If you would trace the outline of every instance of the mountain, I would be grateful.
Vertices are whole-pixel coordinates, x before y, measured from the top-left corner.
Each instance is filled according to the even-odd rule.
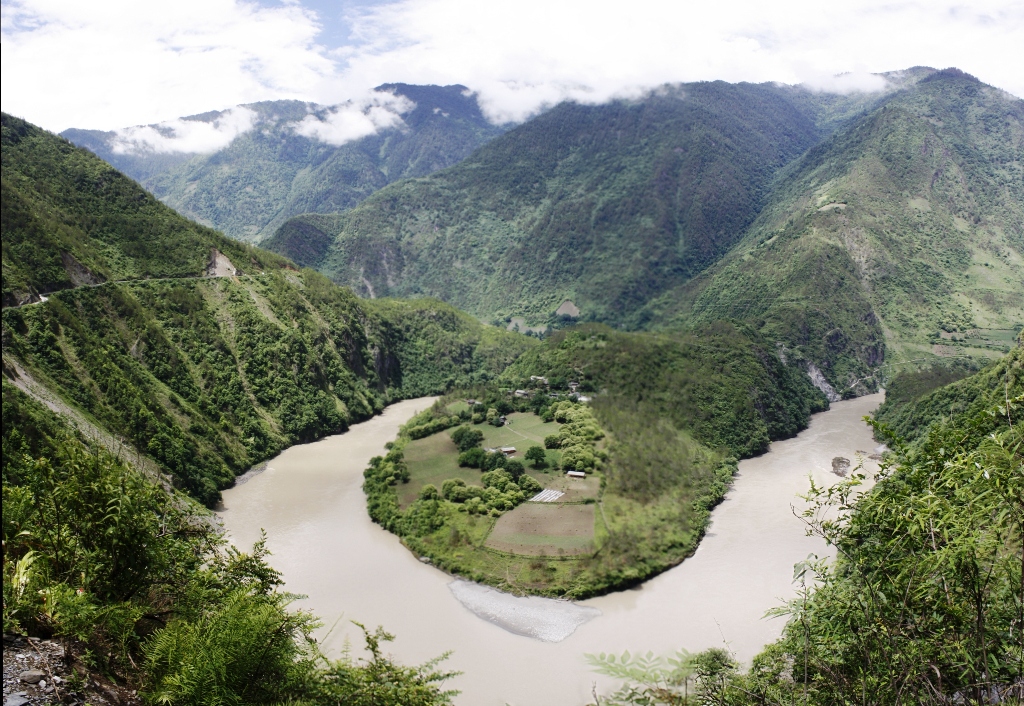
[[[933,72],[910,87],[888,96],[881,104],[811,150],[781,174],[771,199],[738,245],[708,272],[650,303],[637,319],[645,324],[671,329],[726,318],[753,320],[766,335],[817,366],[839,393],[865,390],[879,371],[894,375],[903,364],[953,355],[989,355],[1007,350],[1024,320],[1024,102],[955,69]]]
[[[2,180],[3,276],[3,306],[39,300],[39,295],[77,286],[117,280],[199,276],[211,265],[214,249],[225,254],[234,264],[247,271],[282,266],[284,259],[223,237],[214,231],[181,218],[112,167],[66,141],[5,113],[2,117],[3,176]]]
[[[384,189],[353,210],[337,216],[303,216],[287,222],[265,245],[369,296],[436,296],[486,318],[516,315],[541,323],[565,300],[571,300],[584,317],[614,322],[623,320],[650,299],[692,277],[721,257],[741,236],[758,213],[776,172],[819,140],[821,133],[810,116],[789,100],[786,87],[716,82],[666,87],[637,100],[621,100],[602,105],[562,104],[488,143],[460,164],[423,179],[404,181]]]
[[[289,216],[305,212],[331,212],[349,209],[386,184],[403,178],[424,176],[462,160],[477,147],[504,131],[486,121],[474,96],[463,86],[420,86],[396,83],[379,86],[374,96],[390,110],[382,114],[380,105],[330,107],[296,101],[269,101],[240,106],[240,115],[249,116],[248,127],[222,148],[210,153],[162,152],[131,141],[137,130],[109,131],[68,129],[61,136],[91,151],[135,179],[163,201],[184,215],[241,240],[258,242],[270,234]],[[330,134],[330,119],[347,110],[346,118],[376,121],[377,132],[367,135]],[[231,122],[234,111],[215,111],[174,121],[180,130]],[[168,125],[149,126],[151,134],[170,135]],[[320,129],[319,133],[301,128],[304,119]]]
[[[691,84],[601,106],[562,105],[492,141],[460,164],[426,178],[391,185],[344,215],[302,215],[286,222],[265,245],[370,296],[437,296],[481,317],[545,326],[564,313],[635,329],[678,330],[727,319],[748,321],[804,367],[832,399],[871,390],[904,367],[951,355],[986,356],[1005,351],[1024,318],[1024,123],[1021,101],[958,71],[919,67],[884,75],[891,87],[883,93],[842,96],[774,85]]]
[[[133,447],[140,463],[171,476],[177,486],[210,505],[237,474],[293,443],[315,439],[373,415],[391,400],[443,391],[454,384],[475,385],[496,376],[534,340],[485,326],[440,301],[363,301],[313,271],[299,271],[283,259],[186,220],[95,156],[23,121],[4,115],[2,229],[5,305],[3,312],[3,373],[24,390],[75,420],[81,430],[114,448]],[[25,293],[48,293],[46,300]]]

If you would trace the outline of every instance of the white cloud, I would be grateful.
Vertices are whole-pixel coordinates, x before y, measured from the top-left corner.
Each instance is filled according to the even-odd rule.
[[[335,106],[322,115],[308,115],[301,121],[292,125],[295,131],[302,135],[334,145],[341,145],[354,140],[371,135],[382,129],[404,126],[402,115],[412,110],[416,105],[406,98],[386,91],[376,91],[364,97]]]
[[[316,15],[295,4],[265,8],[240,0],[177,0],[165,3],[112,0],[85,3],[81,0],[4,0],[2,6],[2,56],[3,108],[55,131],[70,127],[112,129],[126,125],[155,123],[166,119],[269,98],[303,98],[311,94],[337,70],[335,64],[314,41],[319,30]]]
[[[495,120],[522,120],[542,106],[568,99],[594,103],[668,82],[701,80],[806,82],[823,90],[876,90],[882,83],[870,74],[918,65],[957,66],[1018,95],[1024,94],[1024,3],[1002,0],[972,0],[969,6],[957,0],[857,0],[823,5],[819,0],[793,0],[769,3],[762,0],[719,0],[712,2],[650,0],[610,1],[492,0],[488,2],[457,0],[405,0],[366,11],[354,24],[364,44],[338,53],[347,66],[336,82],[342,92],[358,81],[462,82],[476,90],[488,114]]]
[[[158,4],[124,0],[3,0],[1,52],[4,108],[52,129],[143,124],[226,106],[277,98],[295,98],[329,104],[344,102],[386,82],[464,84],[476,92],[488,115],[495,121],[520,120],[564,99],[592,102],[633,95],[662,83],[701,80],[805,82],[820,90],[873,90],[879,82],[869,74],[921,65],[958,67],[1016,95],[1024,97],[1024,1],[1017,0],[861,0],[823,5],[819,0],[718,0],[711,2],[684,0],[404,0],[373,6],[339,0],[349,44],[331,49],[318,45],[321,18],[296,0],[260,6],[245,0],[184,0]],[[325,126],[305,127],[338,140],[390,118],[341,111]]]
[[[213,153],[227,146],[238,136],[252,129],[256,125],[257,113],[243,106],[238,106],[222,113],[211,120],[177,119],[153,125],[129,127],[117,130],[111,144],[112,151],[119,154],[162,153]]]

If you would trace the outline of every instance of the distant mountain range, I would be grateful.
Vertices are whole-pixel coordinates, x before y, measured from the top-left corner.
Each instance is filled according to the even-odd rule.
[[[60,134],[74,144],[86,148],[136,180],[164,202],[186,216],[240,240],[258,242],[272,233],[290,216],[306,212],[331,212],[349,209],[380,188],[396,180],[423,176],[461,161],[476,148],[505,130],[486,121],[474,96],[463,86],[419,86],[389,83],[375,89],[374,100],[365,105],[324,106],[296,101],[269,101],[240,106],[232,111],[215,111],[157,125],[114,131],[69,129]],[[244,122],[236,137],[217,149],[198,154],[172,150],[187,149],[188,145],[174,143],[174,130],[229,123],[233,117]],[[353,131],[352,122],[368,124],[373,133],[337,144]],[[146,127],[151,138],[169,138],[157,145],[136,139]]]
[[[678,329],[725,317],[751,321],[791,355],[806,361],[833,396],[874,388],[873,374],[883,362],[932,356],[956,330],[1014,328],[1024,321],[1024,102],[960,72],[919,68],[887,75],[893,88],[882,93],[841,96],[776,85],[704,83],[666,87],[641,99],[594,106],[563,104],[491,141],[458,165],[424,178],[391,184],[348,212],[328,216],[308,214],[289,219],[264,245],[369,296],[437,296],[487,320],[520,317],[527,326],[553,322],[559,305],[569,299],[582,317],[632,328]]]
[[[539,328],[575,317],[632,329],[685,330],[724,318],[746,321],[778,344],[780,354],[801,361],[831,397],[874,389],[881,366],[932,360],[937,355],[987,355],[1024,319],[1024,102],[958,71],[918,67],[884,75],[887,91],[841,95],[776,84],[694,83],[663,87],[640,98],[595,105],[563,103],[510,130],[489,124],[465,88],[391,84],[377,89],[398,121],[338,147],[300,126],[313,120],[326,124],[341,109],[294,102],[252,104],[253,126],[214,153],[192,156],[125,147],[132,132],[65,131],[64,135],[123,169],[181,213],[318,270],[366,297],[438,297],[482,319]],[[199,121],[227,120],[224,111],[193,117]]]

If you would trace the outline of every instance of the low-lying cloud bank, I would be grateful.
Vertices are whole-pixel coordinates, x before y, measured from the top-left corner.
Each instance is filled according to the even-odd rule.
[[[237,106],[221,113],[212,119],[180,118],[153,125],[128,127],[116,131],[110,142],[111,149],[115,154],[174,153],[191,153],[202,154],[216,152],[228,146],[235,138],[253,129],[257,121],[257,114],[245,106]]]
[[[384,129],[404,127],[402,116],[415,108],[415,103],[405,97],[384,91],[376,91],[371,94],[330,108],[321,113],[309,115],[301,121],[291,126],[298,134],[336,146],[372,135]]]

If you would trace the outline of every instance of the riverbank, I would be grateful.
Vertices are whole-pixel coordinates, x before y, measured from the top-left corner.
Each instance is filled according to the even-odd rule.
[[[231,537],[241,545],[251,544],[266,527],[273,564],[284,574],[288,590],[308,596],[297,605],[315,612],[327,623],[320,636],[328,652],[360,642],[351,620],[384,627],[398,636],[390,649],[403,663],[421,662],[449,649],[455,651],[446,666],[465,672],[451,684],[463,692],[459,704],[584,704],[590,697],[592,684],[605,685],[608,681],[590,671],[583,654],[601,652],[698,650],[726,643],[741,660],[747,660],[782,631],[780,620],[762,620],[765,611],[794,595],[791,567],[811,553],[827,553],[821,541],[806,536],[792,509],[808,486],[808,474],[821,484],[836,482],[831,460],[837,456],[856,460],[858,450],[868,456],[877,446],[862,418],[881,402],[881,394],[833,404],[831,411],[814,415],[808,429],[791,439],[774,443],[767,454],[740,462],[733,489],[713,514],[711,527],[694,556],[636,589],[580,602],[581,606],[601,611],[561,642],[544,642],[500,628],[466,609],[449,588],[452,577],[420,561],[393,536],[369,521],[361,488],[363,471],[369,458],[382,453],[403,422],[432,403],[434,398],[404,401],[341,435],[289,449],[269,462],[267,469],[244,485],[225,491],[223,521]],[[878,466],[866,459],[869,472]]]

